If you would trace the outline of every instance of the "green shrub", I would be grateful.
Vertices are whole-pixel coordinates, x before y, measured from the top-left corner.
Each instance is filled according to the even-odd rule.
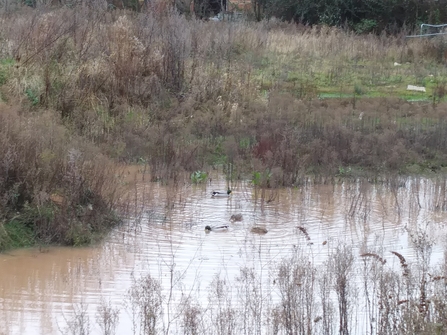
[[[13,64],[14,64],[14,60],[10,58],[0,59],[0,87],[5,84],[6,84],[10,76],[10,70]],[[0,103],[2,100],[6,100],[4,96],[0,90]]]
[[[202,183],[206,181],[208,176],[207,173],[199,170],[192,173],[190,178],[191,178],[192,183],[197,184]]]
[[[25,90],[25,93],[29,101],[31,102],[32,106],[36,106],[39,104],[40,100],[40,99],[37,93],[33,89],[29,88]]]
[[[14,219],[5,223],[0,223],[0,252],[6,250],[15,248],[19,248],[31,246],[35,243],[35,238],[34,234],[33,229],[22,222]]]
[[[372,19],[363,19],[358,23],[354,24],[353,27],[354,31],[359,34],[363,34],[373,32],[373,30],[377,27],[377,23],[376,20]]]
[[[270,179],[272,175],[270,171],[269,170],[265,170],[267,171],[261,172],[257,171],[253,172],[252,177],[252,184],[255,186],[261,186],[265,187],[270,185]]]

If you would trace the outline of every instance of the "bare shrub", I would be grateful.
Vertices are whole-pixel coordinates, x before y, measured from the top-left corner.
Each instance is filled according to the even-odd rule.
[[[113,226],[118,221],[112,211],[114,204],[113,165],[95,149],[78,139],[70,139],[68,132],[57,120],[53,113],[47,113],[30,117],[19,115],[18,111],[1,105],[0,126],[2,134],[0,138],[0,152],[4,158],[0,164],[0,182],[2,214],[10,218],[15,217],[15,222],[33,230],[37,239],[45,243],[61,243],[73,245],[85,244],[95,239],[95,234],[100,234]]]
[[[383,334],[391,330],[390,320],[392,320],[392,313],[396,310],[398,294],[394,295],[392,289],[394,288],[388,279],[391,279],[393,273],[389,274],[383,269],[386,263],[385,259],[376,253],[372,252],[367,252],[360,255],[363,259],[363,283],[365,302],[365,325],[364,330],[372,334],[376,333]],[[385,314],[380,314],[385,311]]]
[[[149,275],[134,282],[132,287],[129,292],[129,300],[132,311],[134,334],[156,334],[162,331],[163,317],[163,301],[160,283]]]
[[[256,273],[254,269],[245,267],[240,269],[240,275],[235,279],[239,283],[238,288],[238,297],[241,298],[242,306],[242,310],[243,334],[262,334],[263,324],[263,317],[265,306],[264,297],[263,297],[261,280]]]
[[[308,334],[313,332],[313,324],[315,316],[316,302],[315,296],[316,282],[316,270],[305,257],[294,257],[289,260],[283,260],[279,266],[276,281],[281,299],[280,307],[274,310],[279,313],[279,321],[281,329],[287,334]]]
[[[317,316],[314,320],[317,327],[319,322],[321,324],[320,328],[323,334],[331,335],[336,333],[336,316],[335,318],[336,310],[335,305],[331,298],[331,294],[333,285],[333,274],[329,271],[324,271],[319,273],[318,280],[318,285],[320,297],[321,311],[321,315]]]
[[[186,335],[196,335],[203,334],[205,331],[202,323],[202,319],[204,312],[199,304],[191,302],[191,298],[185,298],[181,303],[183,310],[182,323],[183,333]]]
[[[116,327],[119,320],[119,308],[113,308],[110,303],[111,302],[107,303],[103,301],[97,309],[97,316],[96,320],[100,327],[103,335],[114,335],[116,332]]]
[[[354,286],[351,282],[351,277],[354,264],[354,259],[351,248],[343,245],[338,247],[331,257],[331,271],[333,272],[334,280],[334,289],[337,295],[338,301],[339,330],[339,334],[348,335],[351,331],[352,328],[351,317],[352,319]]]
[[[156,10],[155,4],[151,11],[141,14],[120,11],[107,11],[88,6],[19,12],[1,19],[2,56],[14,65],[0,69],[4,92],[33,109],[54,108],[70,128],[95,143],[114,158],[129,161],[145,159],[162,179],[178,178],[177,170],[195,171],[208,164],[232,162],[240,172],[253,172],[252,165],[257,165],[258,171],[269,171],[264,187],[298,184],[309,174],[325,177],[337,174],[354,177],[393,171],[402,171],[412,164],[424,169],[424,160],[430,160],[433,152],[442,160],[446,155],[444,109],[441,100],[432,110],[421,104],[402,102],[392,98],[358,99],[353,107],[351,99],[315,100],[318,93],[310,78],[315,77],[312,69],[321,68],[321,76],[333,86],[342,86],[346,78],[359,76],[380,87],[382,78],[394,78],[396,69],[387,66],[410,50],[414,63],[428,61],[424,42],[412,41],[400,43],[398,38],[370,35],[360,36],[334,28],[299,29],[289,25],[273,28],[264,23],[217,23],[188,20],[171,10]],[[428,71],[417,66],[420,78],[428,77]],[[421,121],[428,119],[433,120],[429,128]],[[357,64],[363,58],[371,67]],[[346,60],[353,61],[355,66],[345,66]]]
[[[81,304],[74,307],[74,314],[71,320],[68,320],[66,328],[62,332],[63,334],[72,335],[90,335],[90,320],[87,309],[87,305]]]
[[[230,285],[226,281],[219,278],[219,275],[216,275],[210,285],[210,291],[208,299],[212,307],[210,315],[211,321],[213,328],[213,333],[219,335],[240,333],[240,315],[237,310],[232,304],[232,291]]]
[[[401,295],[405,296],[405,288],[402,284],[401,277],[392,271],[387,270],[382,272],[378,278],[378,282],[376,287],[378,291],[378,298],[376,310],[378,310],[377,327],[377,333],[381,334],[398,333],[401,323],[401,308],[405,308],[405,303],[399,304]]]

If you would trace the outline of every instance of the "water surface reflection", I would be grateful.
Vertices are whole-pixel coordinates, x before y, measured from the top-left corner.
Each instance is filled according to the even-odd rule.
[[[184,296],[192,297],[205,306],[209,304],[209,285],[217,275],[231,283],[240,275],[240,269],[246,267],[255,269],[263,282],[263,290],[269,294],[268,303],[273,304],[278,297],[274,285],[276,267],[282,260],[297,252],[307,255],[314,265],[321,265],[340,242],[354,246],[356,255],[365,252],[382,252],[388,266],[399,267],[399,260],[388,251],[398,251],[410,263],[415,261],[416,254],[411,241],[411,234],[422,228],[435,242],[431,259],[432,266],[442,261],[446,232],[445,185],[426,179],[409,179],[390,186],[357,183],[334,185],[313,185],[262,192],[251,187],[248,182],[235,185],[231,198],[213,198],[209,195],[214,189],[226,190],[226,181],[217,175],[211,184],[197,186],[185,185],[174,189],[154,183],[140,183],[136,185],[133,216],[117,229],[100,246],[85,248],[50,248],[42,252],[36,249],[11,251],[0,256],[0,334],[58,334],[68,332],[67,326],[75,315],[85,314],[90,320],[89,327],[91,334],[100,334],[100,326],[95,322],[98,306],[105,301],[120,310],[117,334],[129,334],[132,327],[131,307],[128,302],[128,292],[134,281],[148,274],[162,282],[165,302],[172,286],[172,306]],[[205,233],[204,226],[230,224],[228,231]],[[269,232],[265,235],[251,234],[250,229],[253,225],[265,226]],[[243,215],[242,222],[229,222],[231,215],[238,213]],[[175,333],[175,327],[171,327],[171,333]]]

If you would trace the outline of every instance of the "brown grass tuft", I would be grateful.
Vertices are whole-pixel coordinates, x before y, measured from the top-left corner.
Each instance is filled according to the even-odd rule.
[[[432,281],[447,280],[447,277],[445,276],[435,276],[431,277]]]
[[[400,253],[393,251],[390,252],[394,254],[394,255],[398,257],[401,264],[401,266],[403,270],[403,276],[408,276],[409,274],[408,264],[407,264],[405,259]]]
[[[359,256],[364,257],[371,257],[375,258],[378,261],[384,265],[386,262],[387,261],[378,255],[374,253],[364,253]]]
[[[300,226],[296,227],[302,232],[308,241],[310,241],[310,237],[307,231],[304,227]]]

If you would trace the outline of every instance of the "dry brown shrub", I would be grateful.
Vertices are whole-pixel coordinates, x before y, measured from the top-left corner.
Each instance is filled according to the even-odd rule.
[[[112,226],[115,220],[111,215],[115,197],[113,183],[112,164],[95,149],[90,147],[84,142],[71,136],[68,132],[58,121],[54,113],[49,112],[31,116],[19,115],[19,110],[0,104],[0,125],[1,129],[0,146],[0,153],[3,158],[0,167],[0,183],[2,214],[8,217],[20,212],[16,219],[32,228],[38,239],[47,242],[78,244],[89,242],[93,238],[92,233],[105,231]]]
[[[1,18],[2,56],[17,60],[2,91],[34,110],[42,107],[57,110],[66,125],[79,134],[86,137],[116,159],[130,161],[152,157],[153,168],[161,175],[175,176],[174,169],[195,170],[213,161],[223,142],[232,140],[231,150],[224,149],[219,158],[239,162],[242,168],[250,171],[253,157],[260,160],[259,171],[274,171],[274,186],[297,184],[307,174],[334,175],[343,167],[364,167],[363,174],[405,170],[408,165],[436,159],[436,164],[447,158],[444,122],[446,112],[442,101],[432,108],[426,104],[409,103],[393,98],[347,99],[315,100],[315,88],[309,78],[311,68],[317,66],[327,68],[334,85],[342,84],[341,79],[352,71],[345,63],[364,61],[372,64],[371,75],[389,75],[384,62],[391,64],[411,49],[413,59],[423,60],[425,42],[410,41],[406,44],[393,37],[368,35],[358,36],[335,28],[319,27],[300,29],[292,25],[273,28],[268,24],[189,21],[171,10],[151,11],[140,14],[118,10],[109,12],[84,7],[75,9],[60,8],[50,12],[42,10],[25,11]],[[296,79],[288,81],[288,66],[293,61]],[[262,86],[268,86],[268,92],[262,92]],[[172,172],[160,173],[166,167]]]

